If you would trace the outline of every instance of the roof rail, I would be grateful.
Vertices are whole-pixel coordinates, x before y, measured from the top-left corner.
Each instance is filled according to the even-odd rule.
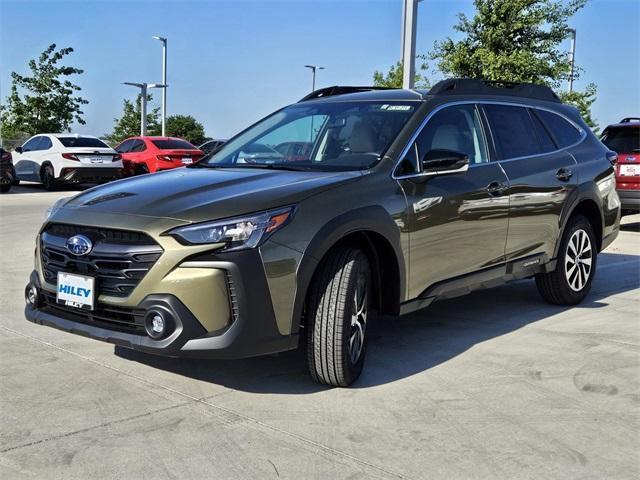
[[[627,123],[636,122],[640,122],[640,118],[638,117],[625,117],[618,123]]]
[[[394,88],[375,86],[332,86],[316,90],[299,100],[299,102],[332,96],[376,90],[388,90]]]
[[[561,101],[551,88],[543,85],[528,83],[519,83],[498,81],[494,81],[479,79],[468,79],[454,78],[440,81],[432,87],[428,93],[430,95],[476,95],[481,94],[523,97],[556,102]]]

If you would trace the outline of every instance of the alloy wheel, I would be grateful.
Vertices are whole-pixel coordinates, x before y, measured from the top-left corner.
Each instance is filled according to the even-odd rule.
[[[590,239],[588,233],[581,229],[578,229],[573,233],[568,242],[565,257],[565,274],[569,287],[574,291],[579,292],[584,288],[588,281],[591,274],[592,258],[593,253]]]

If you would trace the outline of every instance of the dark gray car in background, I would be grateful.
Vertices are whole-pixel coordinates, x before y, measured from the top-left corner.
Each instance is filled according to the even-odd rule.
[[[306,347],[309,369],[315,381],[338,386],[350,385],[362,372],[370,322],[380,314],[397,315],[427,306],[435,300],[453,297],[515,279],[533,277],[544,300],[561,305],[575,305],[586,297],[596,272],[597,254],[618,235],[620,211],[614,176],[615,155],[599,142],[573,107],[562,104],[551,90],[543,86],[453,79],[438,83],[430,91],[388,90],[369,87],[332,87],[316,91],[297,103],[276,112],[229,140],[222,148],[191,167],[120,181],[83,192],[54,206],[38,236],[35,269],[26,290],[28,320],[147,352],[170,356],[236,358]],[[247,153],[291,142],[311,144],[304,155],[252,156]]]

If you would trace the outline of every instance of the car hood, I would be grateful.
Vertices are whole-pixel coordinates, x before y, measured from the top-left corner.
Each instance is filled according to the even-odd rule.
[[[74,196],[64,205],[63,209],[81,209],[86,213],[96,212],[169,218],[189,222],[196,222],[219,219],[291,204],[340,184],[356,180],[361,177],[361,172],[302,172],[278,170],[239,168],[231,169],[182,168],[174,170],[125,179],[91,189]]]

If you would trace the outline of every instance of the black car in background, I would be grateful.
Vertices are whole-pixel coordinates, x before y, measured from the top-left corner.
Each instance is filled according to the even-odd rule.
[[[1,147],[0,148],[0,192],[5,193],[9,191],[12,185],[17,185],[19,182],[16,175],[12,160],[12,156],[10,152]]]

